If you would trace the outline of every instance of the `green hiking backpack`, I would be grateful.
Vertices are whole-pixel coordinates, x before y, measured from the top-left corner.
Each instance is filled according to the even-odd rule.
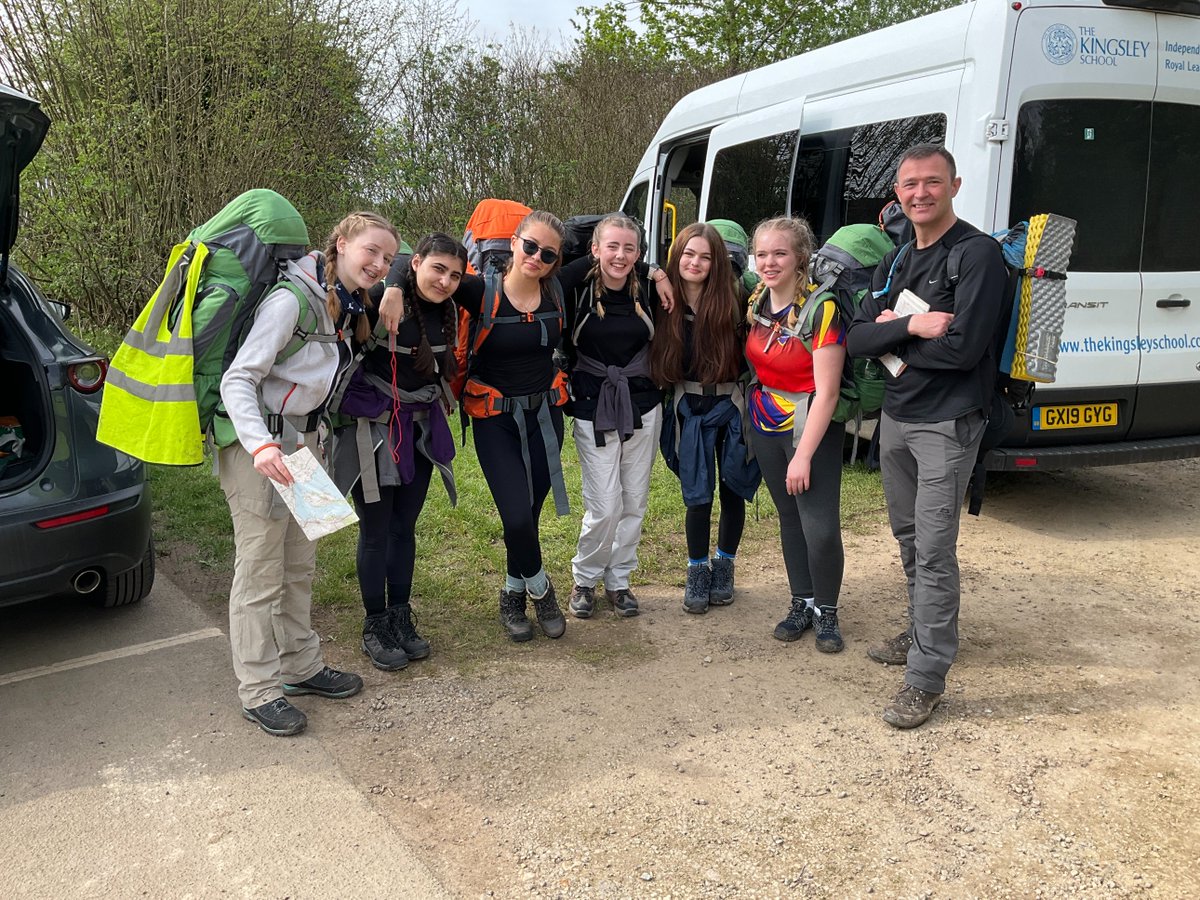
[[[806,311],[798,325],[806,347],[811,348],[814,318],[821,301],[830,297],[835,301],[844,328],[848,328],[862,301],[869,291],[874,270],[883,257],[894,248],[891,237],[876,224],[853,224],[838,229],[814,255],[810,265],[810,277],[813,285]],[[841,422],[873,417],[882,409],[885,386],[884,368],[875,358],[853,358],[848,355],[839,400],[833,420]]]
[[[337,341],[337,336],[318,333],[319,318],[306,289],[288,279],[286,263],[304,257],[309,233],[301,216],[290,202],[273,190],[257,189],[242,193],[173,248],[164,278],[113,358],[104,395],[97,439],[142,460],[166,464],[195,464],[202,461],[204,435],[211,433],[218,447],[229,446],[237,437],[220,401],[219,384],[247,334],[260,301],[277,285],[287,286],[296,295],[301,312],[293,338],[276,359],[285,360],[310,340]]]
[[[743,296],[748,296],[755,288],[759,281],[758,276],[749,269],[749,252],[750,240],[745,230],[736,221],[725,219],[714,219],[707,223],[717,231],[725,243],[735,275],[745,292]]]

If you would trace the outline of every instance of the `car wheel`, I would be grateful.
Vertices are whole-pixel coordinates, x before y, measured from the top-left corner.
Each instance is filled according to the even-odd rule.
[[[102,601],[102,607],[109,608],[132,604],[140,601],[151,592],[155,576],[155,560],[153,538],[148,543],[144,557],[138,565],[127,571],[108,576]]]

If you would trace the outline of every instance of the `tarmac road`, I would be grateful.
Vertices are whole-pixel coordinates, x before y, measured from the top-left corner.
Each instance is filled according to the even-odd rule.
[[[309,730],[298,738],[272,738],[241,718],[223,623],[195,604],[160,573],[151,597],[134,607],[99,611],[75,599],[0,609],[0,882],[0,898],[149,897],[445,897],[446,892],[360,791],[355,789],[322,740],[321,731],[334,725],[322,711],[332,702],[304,696],[298,703],[309,715]]]

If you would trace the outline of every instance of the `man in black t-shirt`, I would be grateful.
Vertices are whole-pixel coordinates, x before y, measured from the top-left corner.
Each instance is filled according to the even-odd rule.
[[[960,582],[956,548],[961,507],[983,433],[995,379],[994,338],[999,324],[1007,275],[997,241],[978,239],[979,230],[957,218],[952,204],[961,184],[952,155],[940,145],[921,144],[905,152],[898,165],[895,188],[901,207],[912,223],[916,240],[885,257],[875,273],[873,289],[882,292],[878,298],[866,297],[848,329],[847,346],[853,356],[882,357],[890,353],[896,358],[889,372],[880,424],[880,459],[890,521],[907,579],[910,625],[905,632],[867,651],[876,661],[906,665],[905,684],[883,713],[884,720],[897,728],[917,727],[929,718],[945,691],[945,677],[957,653]],[[895,313],[896,302],[905,287],[928,304],[928,311],[905,316]],[[946,263],[954,245],[960,261],[957,281],[951,284]]]

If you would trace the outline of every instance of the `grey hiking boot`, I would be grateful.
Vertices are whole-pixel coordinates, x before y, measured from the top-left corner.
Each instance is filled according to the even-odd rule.
[[[708,564],[689,564],[687,568],[687,575],[683,598],[683,607],[686,612],[696,614],[706,613],[709,607],[712,572]]]
[[[302,682],[292,684],[284,683],[282,687],[285,694],[290,696],[310,694],[330,699],[344,699],[359,693],[363,686],[363,679],[356,674],[336,670],[326,665],[317,674]]]
[[[788,614],[775,628],[773,635],[777,640],[788,642],[797,640],[802,636],[803,632],[813,626],[813,610],[803,598],[793,596]]]
[[[515,642],[525,642],[531,640],[533,636],[533,627],[526,614],[527,593],[523,591],[517,592],[510,592],[502,589],[500,593],[500,622],[506,630],[511,640]]]
[[[629,588],[622,588],[615,591],[607,590],[606,594],[615,614],[620,617],[631,617],[639,615],[639,606],[637,598]]]
[[[913,642],[911,635],[907,631],[899,634],[881,643],[870,647],[867,652],[869,657],[878,662],[889,665],[906,665],[908,652]]]
[[[595,588],[575,584],[569,598],[569,610],[576,618],[585,619],[589,618],[594,614],[595,606]]]
[[[292,736],[300,733],[305,729],[307,722],[305,714],[282,697],[253,708],[243,708],[244,718],[259,725],[265,732],[274,736]]]
[[[816,634],[815,646],[818,651],[829,653],[835,653],[844,650],[844,643],[838,623],[837,607],[818,607],[815,611],[813,624]]]
[[[710,604],[719,606],[732,604],[734,593],[734,559],[717,556],[711,560],[711,578],[709,600]]]
[[[928,720],[941,701],[942,694],[929,692],[905,684],[892,701],[883,711],[882,718],[888,724],[900,729],[909,729],[919,726]]]
[[[375,667],[383,671],[396,671],[407,667],[409,657],[400,644],[398,636],[394,630],[392,621],[388,611],[367,615],[364,621],[361,648]]]
[[[554,639],[560,638],[566,631],[566,620],[559,607],[552,582],[548,582],[548,588],[546,594],[542,597],[532,599],[539,626],[546,637]]]
[[[417,619],[410,604],[404,603],[397,603],[388,608],[393,631],[401,648],[410,660],[418,660],[426,658],[431,654],[431,644],[416,631]]]

